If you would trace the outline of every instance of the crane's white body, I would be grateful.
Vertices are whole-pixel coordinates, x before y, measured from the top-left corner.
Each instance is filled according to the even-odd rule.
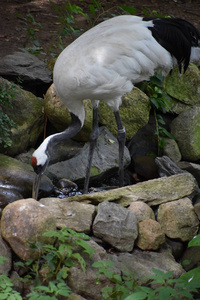
[[[119,185],[123,186],[123,151],[126,137],[124,128],[120,118],[119,109],[121,102],[121,97],[132,89],[134,84],[148,79],[159,69],[164,75],[171,70],[176,63],[178,65],[180,72],[186,70],[190,61],[198,61],[200,58],[200,32],[191,24],[184,20],[178,19],[161,19],[147,20],[140,17],[125,15],[127,16],[119,16],[103,22],[89,30],[62,51],[55,64],[54,71],[54,83],[57,93],[62,101],[71,113],[72,121],[69,127],[61,133],[57,133],[47,137],[43,143],[34,152],[31,160],[36,176],[33,187],[33,197],[37,198],[40,179],[46,168],[50,159],[52,153],[59,142],[72,137],[78,133],[84,123],[85,113],[82,101],[85,99],[91,99],[93,106],[93,130],[91,136],[88,169],[87,167],[84,189],[85,193],[88,188],[92,157],[98,134],[98,105],[99,101],[104,100],[112,109],[114,113],[118,129],[119,153]]]
[[[114,111],[118,110],[121,100],[121,96],[133,88],[133,84],[147,79],[155,73],[155,70],[160,69],[164,72],[171,71],[173,64],[173,59],[169,52],[159,44],[153,37],[151,31],[146,27],[153,26],[152,21],[144,22],[141,17],[131,16],[118,16],[120,17],[110,19],[92,28],[77,39],[60,54],[56,62],[54,69],[54,85],[59,96],[68,109],[79,117],[83,125],[84,122],[84,110],[82,106],[82,100],[89,97],[92,101],[97,100],[104,100]]]

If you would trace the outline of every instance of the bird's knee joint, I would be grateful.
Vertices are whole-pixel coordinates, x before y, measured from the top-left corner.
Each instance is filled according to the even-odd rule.
[[[118,141],[124,141],[126,138],[126,132],[124,126],[123,128],[118,130],[118,134],[117,137]]]

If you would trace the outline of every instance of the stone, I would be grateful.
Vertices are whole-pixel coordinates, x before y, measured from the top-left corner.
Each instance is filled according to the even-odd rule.
[[[156,164],[155,163],[155,158],[151,156],[148,156],[136,155],[134,156],[133,156],[131,161],[131,165],[133,165],[134,172],[142,178],[142,180],[148,180],[153,179],[158,177],[158,173]]]
[[[66,227],[74,230],[78,232],[83,232],[87,234],[91,233],[91,228],[95,213],[96,210],[94,205],[84,203],[74,202],[69,202],[67,198],[63,199],[53,198],[44,198],[39,200],[39,202],[47,207],[48,209],[52,214],[55,220],[57,229],[58,228],[64,228]]]
[[[5,148],[3,144],[0,145],[0,152],[6,154],[10,156],[14,156],[20,153],[25,151],[28,147],[33,147],[42,133],[44,124],[43,99],[39,98],[27,91],[22,89],[17,85],[6,80],[0,77],[0,88],[6,92],[6,91],[10,90],[12,94],[10,101],[11,105],[0,105],[0,107],[3,111],[9,118],[15,122],[15,126],[12,126],[10,130],[10,138],[12,142],[12,146]]]
[[[138,222],[140,222],[147,219],[151,219],[155,220],[155,216],[153,211],[148,204],[147,204],[142,201],[136,201],[131,203],[128,209],[130,209],[136,216]]]
[[[177,263],[171,254],[167,253],[162,253],[150,251],[144,251],[136,249],[131,253],[118,253],[118,255],[114,255],[108,254],[108,259],[114,262],[116,268],[124,272],[130,272],[134,273],[135,278],[138,280],[139,284],[144,284],[149,281],[149,276],[155,275],[152,268],[160,270],[164,272],[173,271],[173,278],[178,278],[185,272],[181,265]]]
[[[192,108],[184,112],[183,112],[172,121],[171,126],[171,132],[172,134],[175,138],[179,147],[182,156],[182,160],[191,161],[189,162],[194,162],[200,159],[200,126],[199,122],[200,116],[200,107],[198,106],[193,106]]]
[[[39,95],[41,98],[45,92],[52,81],[52,72],[48,69],[46,64],[42,61],[38,59],[35,55],[25,52],[16,51],[12,54],[7,55],[1,59],[0,64],[0,75],[7,79],[13,81],[17,79],[15,78],[20,78],[22,82],[23,88],[34,93],[34,94]]]
[[[149,206],[153,206],[170,201],[178,200],[178,199],[189,196],[192,198],[196,193],[198,193],[195,179],[190,173],[184,172],[183,173],[167,177],[160,178],[138,183],[137,184],[102,192],[98,192],[89,194],[73,196],[69,198],[69,201],[88,201],[93,204],[97,204],[106,201],[114,201],[119,204],[125,207],[129,206],[132,202],[137,201],[143,201],[149,205]]]
[[[179,161],[181,162],[177,162],[177,166],[183,170],[184,170],[192,174],[196,179],[198,184],[200,185],[200,165],[198,163],[194,163],[185,161]]]
[[[200,74],[199,70],[197,66],[193,64],[190,64],[186,72],[180,74],[178,67],[174,68],[173,70],[165,79],[164,86],[165,84],[165,91],[171,96],[176,99],[177,99],[182,102],[191,106],[193,106],[196,104],[200,104],[200,92],[199,88],[200,82]]]
[[[22,199],[21,194],[25,198],[31,197],[32,191],[32,187],[35,174],[32,167],[13,158],[2,154],[0,154],[0,194],[3,194],[4,203],[7,202],[6,204],[13,201]],[[40,187],[40,192],[47,195],[51,193],[53,189],[53,185],[49,178],[43,175],[41,180]]]
[[[197,234],[199,226],[199,221],[194,211],[194,208],[190,199],[188,198],[183,198],[175,201],[162,204],[159,206],[158,211],[157,219],[160,224],[163,231],[168,237],[174,239],[178,239],[184,242],[190,241],[193,237],[193,236]]]
[[[104,275],[100,275],[98,284],[95,282],[98,277],[98,270],[91,265],[95,262],[101,261],[105,263],[108,259],[106,251],[100,246],[92,240],[90,240],[87,242],[95,251],[91,258],[85,253],[80,253],[84,259],[86,263],[86,273],[80,267],[80,265],[76,264],[70,268],[70,274],[67,278],[67,283],[75,293],[82,295],[87,299],[101,300],[102,296],[101,289],[106,286],[110,286],[110,280]],[[117,272],[119,270],[116,270],[116,274]]]
[[[149,97],[139,89],[134,87],[131,92],[125,94],[122,98],[122,104],[120,107],[120,115],[124,126],[126,130],[127,139],[129,140],[135,135],[138,130],[148,123],[149,118],[150,106]],[[108,128],[114,136],[117,136],[117,130],[116,121],[112,110],[108,107],[104,101],[100,101],[98,112],[99,112],[99,122]]]
[[[8,274],[10,272],[12,264],[12,257],[11,250],[5,241],[3,240],[1,234],[0,237],[0,257],[2,257],[6,259],[6,261],[5,259],[1,265],[0,263],[0,274]]]
[[[166,145],[164,147],[163,151],[163,155],[168,157],[175,162],[179,162],[181,159],[181,154],[177,143],[174,139],[166,138],[165,137]]]
[[[23,199],[14,202],[6,206],[3,211],[1,219],[1,230],[2,236],[8,243],[12,249],[15,253],[20,259],[25,260],[36,258],[38,254],[30,248],[30,241],[35,243],[40,242],[43,244],[52,244],[55,238],[44,237],[43,233],[48,231],[52,231],[56,230],[56,225],[54,219],[49,211],[46,207],[35,200],[31,199]]]
[[[95,236],[100,238],[104,241],[108,243],[113,247],[120,251],[133,251],[134,243],[138,235],[137,220],[135,214],[129,210],[124,208],[117,204],[108,202],[104,202],[98,205],[98,211],[93,223],[93,233]]]
[[[147,219],[140,222],[139,221],[138,228],[138,232],[139,230],[138,236],[137,243],[136,243],[139,248],[143,250],[158,250],[163,243],[164,245],[165,239],[165,235],[162,230],[160,224],[156,221],[151,219]]]
[[[117,171],[119,166],[118,161],[119,157],[118,148],[118,142],[116,138],[112,135],[106,127],[100,127],[100,134],[98,138],[96,148],[95,147],[91,168],[90,179],[90,183],[96,180],[100,180],[105,179],[105,177]],[[88,162],[89,148],[89,143],[87,143],[79,154],[71,159],[65,161],[59,162],[48,167],[45,174],[51,179],[55,179],[57,180],[61,179],[66,178],[72,181],[84,182],[85,178],[86,170]],[[125,166],[129,165],[130,160],[130,156],[127,148],[125,148],[124,161]]]
[[[58,131],[62,131],[66,129],[69,125],[71,121],[71,117],[69,112],[67,108],[60,99],[56,93],[55,89],[54,84],[52,84],[45,95],[44,100],[44,104],[45,112],[49,120]],[[91,101],[86,99],[83,101],[85,112],[85,119],[83,127],[81,130],[73,139],[84,142],[90,141],[89,140],[92,129],[92,108]]]

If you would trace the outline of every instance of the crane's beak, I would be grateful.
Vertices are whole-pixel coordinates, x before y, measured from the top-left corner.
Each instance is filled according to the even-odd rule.
[[[34,182],[33,183],[32,194],[32,198],[36,200],[37,200],[39,189],[40,184],[42,175],[42,173],[38,173],[40,174],[35,174]]]

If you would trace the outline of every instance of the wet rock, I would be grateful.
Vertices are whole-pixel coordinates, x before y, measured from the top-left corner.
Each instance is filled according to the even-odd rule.
[[[118,140],[104,127],[100,127],[100,135],[97,141],[97,145],[95,149],[92,163],[91,170],[90,182],[96,180],[100,180],[105,179],[106,175],[108,176],[118,170],[118,156],[119,158],[118,149]],[[60,162],[52,165],[46,170],[46,174],[49,178],[58,180],[64,178],[77,182],[84,182],[85,178],[86,170],[88,162],[89,147],[89,143],[87,143],[79,154],[75,157],[69,160]],[[126,166],[130,161],[130,156],[128,151],[126,147],[125,152],[124,161]]]
[[[154,220],[150,219],[148,219],[141,221],[138,225],[138,229],[139,233],[138,234],[138,238],[136,243],[139,248],[143,250],[158,250],[163,243],[164,245],[165,239],[165,235],[162,230],[160,224]]]
[[[3,208],[8,204],[20,199],[24,198],[23,197],[15,188],[11,188],[9,185],[7,188],[4,188],[0,186],[0,207]]]
[[[134,213],[114,203],[104,202],[98,205],[98,212],[96,217],[93,223],[93,231],[94,235],[100,238],[104,241],[108,243],[120,251],[132,251],[134,246],[135,239],[136,239],[138,234],[137,221],[136,217]]]
[[[146,219],[151,219],[155,220],[155,216],[153,210],[147,204],[142,201],[136,201],[131,203],[128,209],[130,209],[136,216],[138,222],[140,222]]]
[[[3,197],[1,198],[4,199],[4,203],[7,202],[7,203],[24,198],[30,197],[32,193],[32,188],[33,182],[35,175],[31,166],[23,163],[13,158],[0,154],[0,193]],[[51,193],[53,189],[53,185],[49,179],[45,176],[43,176],[41,181],[40,188],[40,192],[47,194]]]
[[[52,238],[44,237],[42,233],[53,230],[56,230],[55,220],[54,219],[49,211],[46,207],[35,200],[31,199],[27,199],[23,200],[19,200],[8,205],[4,208],[1,219],[1,230],[2,236],[8,243],[14,252],[23,260],[27,260],[32,258],[36,258],[38,254],[30,248],[29,242],[41,242],[43,245],[47,243],[51,243],[55,240]]]
[[[171,126],[171,132],[176,139],[178,145],[181,153],[182,155],[182,159],[187,161],[194,162],[200,159],[200,141],[199,136],[200,126],[199,122],[200,116],[200,108],[199,106],[195,106],[190,109],[182,113],[172,121]]]
[[[14,52],[13,54],[9,54],[1,59],[0,64],[0,76],[12,81],[17,81],[17,78],[20,78],[22,81],[23,88],[34,93],[36,95],[42,97],[51,83],[52,81],[52,74],[49,70],[44,62],[39,60],[36,56],[31,54],[27,52]]]
[[[159,206],[158,211],[157,219],[160,224],[163,231],[169,238],[178,239],[184,242],[189,241],[193,238],[193,236],[197,234],[199,226],[199,221],[194,211],[194,208],[190,199],[188,198],[184,198],[179,200],[162,204]]]
[[[67,198],[63,199],[53,198],[43,198],[45,199],[40,199],[40,203],[46,206],[48,209],[52,214],[55,220],[57,229],[58,228],[66,228],[64,227],[70,228],[78,232],[83,232],[87,234],[91,233],[91,228],[92,222],[94,218],[95,212],[95,206],[94,206],[90,204],[75,202],[69,202]]]

